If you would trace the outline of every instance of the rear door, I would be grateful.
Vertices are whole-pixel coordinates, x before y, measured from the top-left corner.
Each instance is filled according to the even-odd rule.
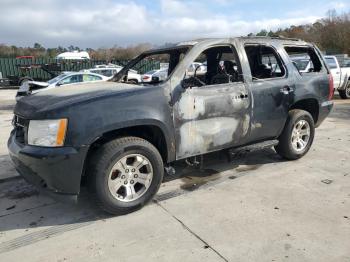
[[[260,44],[246,44],[244,49],[248,59],[252,78],[248,84],[253,97],[252,106],[252,114],[251,133],[249,139],[251,141],[256,141],[273,138],[279,135],[285,124],[288,114],[288,108],[290,97],[293,93],[294,89],[294,85],[290,81],[287,76],[287,71],[282,59],[274,47]]]

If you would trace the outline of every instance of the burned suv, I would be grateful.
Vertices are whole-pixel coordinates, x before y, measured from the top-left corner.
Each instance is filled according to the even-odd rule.
[[[239,148],[258,144],[274,146],[277,153],[290,161],[305,156],[312,144],[316,128],[325,119],[332,109],[333,84],[331,75],[318,49],[313,44],[291,39],[248,37],[225,39],[208,39],[182,43],[175,46],[145,52],[133,60],[108,82],[90,83],[62,87],[42,92],[20,99],[14,110],[14,127],[8,142],[10,155],[19,173],[30,182],[55,195],[75,200],[80,192],[82,177],[86,178],[92,195],[103,209],[114,214],[124,214],[140,208],[155,195],[162,181],[165,167],[176,161],[224,149]],[[128,71],[141,68],[149,60],[168,63],[168,77],[163,80],[154,78],[152,82],[135,84],[128,81]],[[292,59],[296,56],[308,57],[312,62],[313,69],[302,73]],[[189,72],[188,68],[194,61],[206,66],[204,70]]]

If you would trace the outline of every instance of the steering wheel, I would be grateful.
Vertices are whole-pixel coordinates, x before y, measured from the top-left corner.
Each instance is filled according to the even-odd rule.
[[[194,86],[203,86],[207,84],[205,83],[197,77],[197,74],[196,76],[198,68],[202,67],[199,65],[195,68],[194,74],[192,78],[197,81],[197,85]]]
[[[193,81],[195,87],[196,86],[202,86],[206,85],[204,82],[197,77],[195,76],[193,76],[192,79],[196,81]]]

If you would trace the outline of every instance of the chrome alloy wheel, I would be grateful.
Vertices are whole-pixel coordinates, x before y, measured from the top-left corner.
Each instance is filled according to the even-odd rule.
[[[299,152],[305,149],[309,141],[310,137],[310,126],[308,122],[304,120],[300,120],[295,124],[292,132],[291,141],[293,149]]]
[[[108,186],[109,190],[113,197],[119,200],[124,202],[128,202],[133,201],[139,198],[147,191],[151,184],[153,176],[153,170],[151,162],[144,156],[140,154],[130,154],[120,159],[112,168],[108,178]]]

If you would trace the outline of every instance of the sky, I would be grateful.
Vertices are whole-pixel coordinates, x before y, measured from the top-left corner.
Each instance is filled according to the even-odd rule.
[[[270,1],[254,0],[112,0],[20,0],[0,0],[0,44],[23,46],[32,46],[36,41],[46,47],[68,46],[73,45],[82,48],[93,48],[134,45],[140,43],[150,43],[156,45],[206,37],[217,37],[240,36],[258,32],[262,29],[273,30],[290,26],[314,22],[326,15],[327,10],[334,9],[339,13],[350,11],[350,1],[332,0],[274,0]]]

